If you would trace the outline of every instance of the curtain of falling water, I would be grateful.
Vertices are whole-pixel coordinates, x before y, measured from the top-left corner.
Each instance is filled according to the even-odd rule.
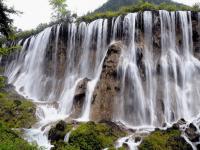
[[[143,16],[144,26],[144,62],[145,68],[146,86],[144,88],[146,95],[147,102],[147,106],[150,106],[148,111],[149,115],[150,113],[148,123],[151,124],[155,123],[155,111],[156,97],[155,92],[156,94],[156,79],[153,75],[153,71],[154,73],[156,69],[156,67],[153,56],[153,40],[152,36],[153,22],[152,13],[149,11],[145,12],[144,12]]]
[[[124,27],[127,31],[128,40],[129,40],[127,48],[123,52],[122,50],[121,62],[119,65],[120,70],[122,75],[122,86],[121,84],[122,90],[120,96],[122,100],[121,99],[121,104],[123,108],[121,114],[122,114],[121,118],[129,123],[137,125],[144,124],[147,119],[145,113],[146,115],[146,108],[145,110],[146,104],[143,88],[138,69],[136,60],[136,56],[135,35],[135,28],[137,13],[133,13],[135,14],[128,14],[124,19]]]
[[[153,26],[152,21],[152,16],[151,12],[143,12],[144,32],[144,45],[142,62],[144,63],[145,69],[145,82],[141,77],[141,70],[136,61],[139,56],[137,56],[138,50],[138,43],[134,34],[138,32],[134,23],[137,22],[137,14],[129,14],[124,18],[123,31],[124,39],[128,40],[128,45],[125,41],[126,48],[122,51],[121,61],[119,65],[119,73],[121,76],[121,88],[119,108],[122,112],[116,118],[121,121],[135,126],[150,125],[158,126],[165,122],[170,123],[181,118],[191,119],[199,113],[197,109],[200,106],[199,95],[198,69],[200,68],[199,60],[194,57],[193,52],[192,30],[191,13],[189,12],[174,12],[160,11],[159,14],[161,34],[160,32],[161,40],[161,49],[157,57],[153,56],[153,51],[152,30]],[[117,29],[120,23],[117,18],[114,23],[115,31],[113,36],[116,40]],[[160,67],[160,73],[156,72],[159,65]]]
[[[59,25],[45,29],[44,31],[23,41],[18,42],[23,45],[22,50],[14,56],[13,61],[9,62],[5,73],[11,83],[15,85],[17,91],[23,95],[38,102],[37,112],[37,116],[40,120],[33,129],[27,130],[27,138],[31,141],[37,141],[40,146],[51,147],[47,138],[47,133],[51,122],[66,118],[71,114],[76,87],[81,80],[85,78],[91,79],[87,85],[86,97],[84,103],[81,116],[78,120],[87,121],[90,119],[90,112],[92,96],[93,92],[101,74],[103,61],[106,54],[108,44],[107,41],[114,40],[121,40],[125,47],[122,51],[118,68],[118,72],[121,79],[121,90],[118,97],[119,101],[118,106],[119,114],[114,118],[134,126],[152,125],[158,126],[165,122],[170,123],[178,119],[183,118],[190,119],[198,114],[200,105],[199,97],[200,91],[199,74],[200,64],[199,60],[194,57],[193,50],[191,12],[176,12],[159,11],[160,29],[160,36],[161,44],[156,56],[153,38],[154,16],[151,12],[143,12],[144,35],[139,34],[143,40],[143,47],[141,51],[143,56],[141,62],[144,67],[143,72],[145,79],[142,78],[142,72],[138,62],[139,57],[138,40],[136,34],[138,31],[137,26],[139,13],[133,13],[112,19],[112,24],[109,29],[108,20],[104,19],[100,19],[88,24],[83,22],[78,25],[73,23],[68,25],[67,29]],[[63,30],[67,30],[66,41],[61,40],[61,36]],[[59,70],[63,70],[63,75],[61,76]],[[109,31],[111,31],[110,37],[107,36]],[[62,55],[65,55],[63,62]]]
[[[89,24],[81,23],[80,25],[72,24],[68,24],[68,35],[66,52],[66,62],[64,65],[59,63],[60,52],[62,49],[62,42],[60,41],[61,25],[58,25],[47,29],[36,36],[34,36],[24,42],[22,50],[20,53],[18,58],[8,65],[6,73],[9,79],[9,82],[15,85],[17,91],[26,96],[37,101],[38,105],[36,114],[40,121],[37,123],[36,128],[27,131],[27,139],[30,141],[36,141],[40,146],[51,147],[47,138],[47,133],[49,125],[57,120],[64,119],[70,115],[72,108],[73,100],[75,93],[76,86],[82,79],[87,78],[91,80],[88,84],[84,108],[80,117],[80,120],[85,121],[89,120],[89,116],[92,94],[100,75],[103,62],[107,49],[107,20],[99,19]],[[45,73],[46,65],[51,62],[46,62],[45,56],[51,47],[49,42],[52,37],[51,33],[55,35],[55,46],[51,52],[52,69],[50,74]],[[63,65],[65,70],[63,78],[59,78],[59,65]],[[63,86],[62,91],[58,91],[58,86]],[[44,90],[51,90],[46,96]]]

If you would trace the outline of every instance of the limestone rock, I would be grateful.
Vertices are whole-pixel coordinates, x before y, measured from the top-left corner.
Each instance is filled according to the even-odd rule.
[[[83,106],[86,94],[87,87],[87,83],[90,81],[88,78],[84,78],[86,79],[81,80],[78,84],[76,88],[76,90],[73,102],[73,112],[71,117],[76,118],[80,116]]]
[[[66,123],[64,121],[60,121],[55,127],[50,130],[48,134],[48,138],[51,142],[58,141],[64,139],[65,135],[64,129],[65,131]]]
[[[190,126],[185,130],[185,132],[187,136],[191,142],[198,142],[200,138],[200,134],[196,132],[197,130],[197,128],[192,124],[188,125]]]
[[[107,120],[111,120],[113,115],[114,109],[115,99],[120,90],[119,81],[117,77],[117,69],[121,52],[122,46],[123,45],[119,42],[117,42],[110,46],[108,50],[107,55],[104,61],[102,72],[100,79],[98,83],[94,92],[93,97],[91,113],[91,119],[94,121]]]

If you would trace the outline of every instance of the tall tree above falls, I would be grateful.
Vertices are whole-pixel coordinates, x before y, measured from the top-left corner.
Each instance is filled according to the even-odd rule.
[[[137,3],[140,1],[141,2],[148,2],[156,4],[167,3],[175,3],[171,1],[173,0],[109,0],[99,8],[96,10],[94,11],[97,12],[111,11],[115,11],[120,9],[119,8]]]

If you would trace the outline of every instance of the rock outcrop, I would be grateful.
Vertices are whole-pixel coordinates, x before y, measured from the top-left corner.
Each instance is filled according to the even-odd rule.
[[[83,108],[85,98],[87,89],[87,84],[90,80],[88,78],[84,78],[86,79],[81,80],[78,84],[76,88],[76,90],[73,102],[73,111],[71,117],[74,118],[78,118],[81,114],[81,112]]]
[[[112,120],[112,117],[114,110],[115,99],[120,90],[119,81],[117,75],[117,69],[121,52],[122,48],[122,44],[119,42],[112,44],[108,49],[107,55],[104,61],[102,72],[100,79],[97,85],[93,95],[92,105],[91,114],[91,118],[93,121],[108,120]]]

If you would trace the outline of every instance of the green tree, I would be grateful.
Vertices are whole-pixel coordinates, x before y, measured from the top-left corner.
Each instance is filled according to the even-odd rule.
[[[65,20],[65,19],[69,14],[71,12],[67,11],[67,7],[66,0],[49,0],[49,3],[52,7],[54,11],[52,14],[52,18],[55,20]]]
[[[196,11],[200,11],[200,2],[196,3],[193,5],[193,10]]]
[[[16,11],[12,8],[7,7],[4,2],[3,0],[0,0],[0,34],[1,38],[3,36],[9,37],[9,36],[12,32],[12,25],[13,21],[10,17],[10,14],[15,14],[20,13]]]

